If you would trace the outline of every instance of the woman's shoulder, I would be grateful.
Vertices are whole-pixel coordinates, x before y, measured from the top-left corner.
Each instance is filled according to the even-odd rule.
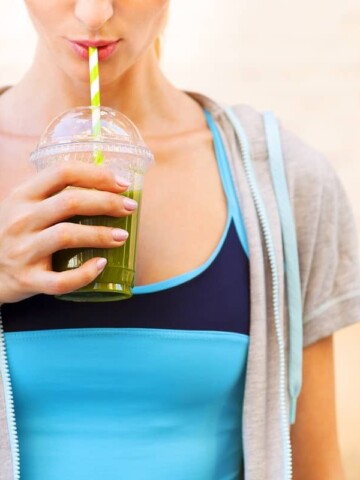
[[[281,147],[289,192],[298,223],[305,221],[310,225],[309,217],[315,218],[320,214],[325,217],[327,211],[329,222],[334,210],[346,212],[351,208],[346,191],[333,164],[329,160],[325,154],[305,141],[298,135],[289,130],[282,120],[278,118]],[[262,113],[247,105],[236,105],[234,109],[247,133],[254,155],[254,161],[255,165],[260,162],[266,165],[266,170],[270,168],[268,158],[268,148],[265,131],[264,118]]]
[[[312,192],[319,194],[324,186],[331,188],[337,181],[337,175],[334,168],[324,153],[315,148],[299,136],[288,129],[282,119],[278,118],[282,151],[290,190]],[[265,131],[263,112],[245,103],[239,103],[230,107],[237,117],[247,136],[253,161],[258,170],[263,171],[268,163],[268,148]],[[232,151],[237,151],[238,142],[234,133],[234,129],[226,113],[227,105],[202,94],[191,92],[187,92],[212,114],[215,119],[222,128]]]
[[[311,191],[320,193],[326,187],[330,189],[338,182],[338,177],[335,169],[324,153],[311,145],[295,133],[289,130],[281,118],[277,118],[279,127],[282,152],[288,181],[290,190],[297,191],[301,191],[305,188],[307,192]],[[254,162],[268,162],[268,146],[266,138],[263,112],[260,111],[246,104],[238,104],[231,107],[239,119],[247,135]]]
[[[316,164],[320,167],[329,166],[329,163],[325,155],[305,141],[297,134],[289,130],[283,120],[277,116],[274,110],[274,114],[278,121],[284,158],[285,162],[292,164],[295,168],[297,166],[304,167]],[[268,154],[268,149],[265,132],[264,113],[246,104],[238,104],[231,107],[238,117],[242,125],[245,130],[254,153],[254,159],[259,160],[267,160]]]

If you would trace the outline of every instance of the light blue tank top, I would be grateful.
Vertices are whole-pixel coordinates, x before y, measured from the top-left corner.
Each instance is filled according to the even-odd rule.
[[[242,410],[249,336],[238,331],[221,331],[221,326],[217,330],[169,328],[60,328],[23,331],[6,331],[5,336],[15,403],[16,422],[19,436],[21,480],[118,480],[239,480],[243,458],[242,443]],[[135,288],[135,297],[144,295],[155,296],[168,289],[174,296],[179,289],[201,277],[219,257],[232,223],[243,250],[247,252],[246,237],[220,134],[207,111],[206,117],[212,132],[220,173],[228,200],[229,220],[220,243],[209,261],[198,269],[158,284]],[[219,288],[226,288],[226,277],[223,284],[219,282]],[[235,301],[241,302],[240,289]],[[224,315],[231,315],[224,306]],[[126,305],[131,307],[131,298]],[[153,311],[143,315],[154,315]]]

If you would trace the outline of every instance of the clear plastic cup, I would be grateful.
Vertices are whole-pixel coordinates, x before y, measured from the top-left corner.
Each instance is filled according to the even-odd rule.
[[[135,213],[125,217],[97,216],[77,216],[67,220],[76,223],[86,225],[104,226],[123,229],[129,232],[129,237],[123,246],[112,248],[73,248],[56,252],[53,256],[53,269],[60,272],[78,267],[93,257],[103,257],[107,259],[107,265],[100,275],[90,284],[71,293],[59,296],[64,300],[97,302],[121,300],[131,297],[134,284],[137,235],[144,175],[147,168],[153,159],[153,155],[144,142],[136,126],[125,116],[119,112],[109,108],[101,107],[101,134],[94,139],[92,131],[92,109],[97,107],[79,107],[64,113],[52,121],[43,134],[36,150],[31,154],[30,159],[38,171],[60,163],[78,161],[93,164],[97,152],[101,152],[103,160],[102,164],[121,177],[129,181],[130,185],[124,195],[137,201],[138,207]]]

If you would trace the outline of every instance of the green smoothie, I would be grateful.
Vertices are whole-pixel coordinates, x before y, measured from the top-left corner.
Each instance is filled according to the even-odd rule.
[[[84,225],[97,226],[103,226],[115,228],[120,228],[128,231],[129,236],[124,245],[119,247],[105,249],[97,248],[85,248],[67,249],[54,253],[53,258],[53,270],[59,272],[71,269],[77,268],[83,264],[88,260],[95,257],[103,257],[107,259],[107,265],[99,276],[90,284],[82,288],[70,293],[58,297],[65,300],[80,301],[92,301],[96,302],[107,301],[115,301],[130,298],[132,295],[132,287],[134,286],[136,245],[138,223],[142,190],[126,191],[123,195],[138,201],[138,208],[134,213],[125,217],[95,216],[88,217],[82,216],[71,217],[68,221]]]

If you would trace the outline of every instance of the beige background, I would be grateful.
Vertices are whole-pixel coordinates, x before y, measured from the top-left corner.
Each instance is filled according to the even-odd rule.
[[[311,144],[324,152],[335,166],[347,189],[360,228],[360,162],[360,49],[360,2],[356,0],[304,0],[297,2],[278,0],[172,0],[172,9],[164,43],[163,66],[168,75],[179,87],[204,92],[224,102],[241,102],[250,104],[260,109],[274,109],[288,127],[295,131]],[[346,467],[348,480],[358,480],[360,476],[360,384],[358,371],[360,363],[360,325],[336,333],[336,361],[338,412],[341,445]],[[0,0],[0,85],[14,82],[20,77],[31,60],[35,39],[21,0]]]

